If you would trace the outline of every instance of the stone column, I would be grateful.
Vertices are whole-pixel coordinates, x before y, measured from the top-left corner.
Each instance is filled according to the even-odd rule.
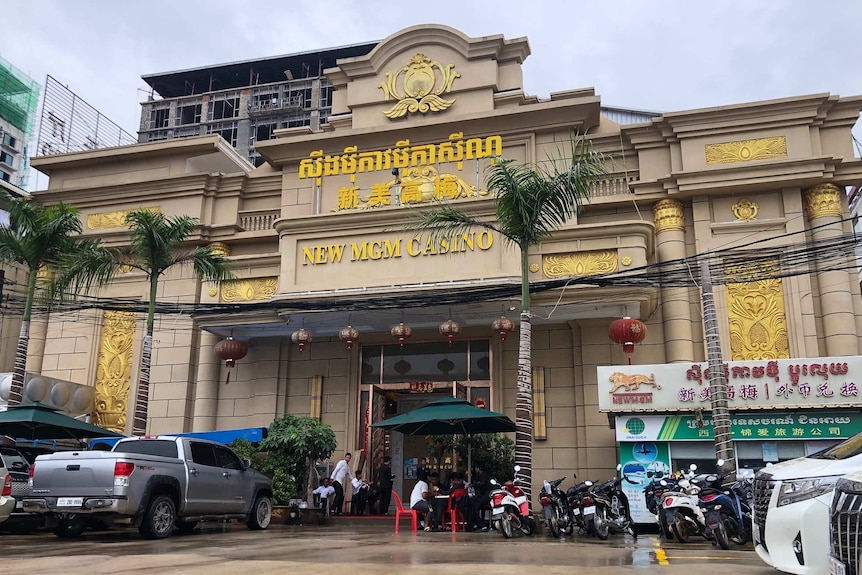
[[[193,414],[194,412],[192,431],[196,432],[209,431],[214,431],[216,427],[217,408],[220,380],[221,360],[216,354],[214,348],[221,338],[216,335],[204,330],[201,334],[199,346],[196,390]]]
[[[816,274],[822,318],[823,332],[827,355],[832,356],[857,355],[859,351],[858,338],[856,333],[853,302],[849,283],[850,277],[846,271],[820,271]],[[842,217],[841,190],[833,184],[820,184],[806,190],[804,196],[812,238],[816,243],[825,242],[843,235]],[[817,258],[815,265],[818,270],[828,267]]]
[[[666,359],[667,363],[695,361],[694,353],[690,299],[690,293],[687,287],[661,287],[661,293]],[[658,261],[662,263],[686,257],[685,242],[685,223],[683,206],[680,201],[672,199],[664,199],[657,202],[653,208],[656,231],[656,249]]]

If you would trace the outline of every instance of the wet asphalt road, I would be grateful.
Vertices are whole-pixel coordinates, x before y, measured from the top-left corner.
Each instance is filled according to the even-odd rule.
[[[771,575],[777,573],[760,561],[750,546],[722,551],[704,541],[685,545],[664,545],[656,535],[641,536],[637,541],[619,536],[604,542],[582,536],[557,541],[542,535],[505,540],[497,533],[395,533],[383,527],[305,527],[273,526],[265,532],[252,532],[238,525],[225,528],[209,528],[159,541],[143,541],[135,530],[91,532],[76,540],[61,540],[50,534],[13,535],[0,533],[0,573],[55,573],[64,575],[123,574],[242,574],[293,573],[307,575],[370,573],[457,575],[488,573],[499,575],[538,573],[550,575],[588,572],[598,574],[642,572],[671,574],[732,573],[736,575]]]

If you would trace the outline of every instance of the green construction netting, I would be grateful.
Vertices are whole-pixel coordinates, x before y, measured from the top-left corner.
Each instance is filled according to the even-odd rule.
[[[32,132],[37,109],[40,90],[40,85],[5,60],[0,57],[0,117],[28,134]]]

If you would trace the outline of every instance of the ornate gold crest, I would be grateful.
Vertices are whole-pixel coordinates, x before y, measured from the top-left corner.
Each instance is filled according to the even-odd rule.
[[[759,209],[758,203],[746,199],[742,199],[733,204],[731,209],[734,216],[737,220],[741,220],[743,221],[756,219]]]
[[[392,120],[403,117],[410,113],[422,113],[443,111],[452,105],[456,99],[445,100],[440,96],[451,91],[453,81],[461,75],[454,71],[454,64],[444,66],[420,53],[412,57],[407,65],[394,74],[390,72],[386,73],[387,81],[378,85],[384,92],[386,101],[394,99],[399,101],[383,114]],[[399,77],[403,75],[401,85],[405,94],[400,93],[397,85]],[[438,85],[438,73],[440,81],[439,88],[435,89]]]

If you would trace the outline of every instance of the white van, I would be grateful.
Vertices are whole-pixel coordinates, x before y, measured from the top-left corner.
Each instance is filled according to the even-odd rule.
[[[830,515],[831,553],[829,560],[829,575],[852,575],[858,573],[860,544],[859,539],[860,521],[862,521],[862,470],[843,477],[837,482]]]
[[[780,571],[801,575],[823,575],[829,573],[830,511],[835,485],[842,476],[862,470],[862,433],[813,455],[777,464],[763,469],[756,476],[754,488],[754,539],[756,552],[763,561]]]

